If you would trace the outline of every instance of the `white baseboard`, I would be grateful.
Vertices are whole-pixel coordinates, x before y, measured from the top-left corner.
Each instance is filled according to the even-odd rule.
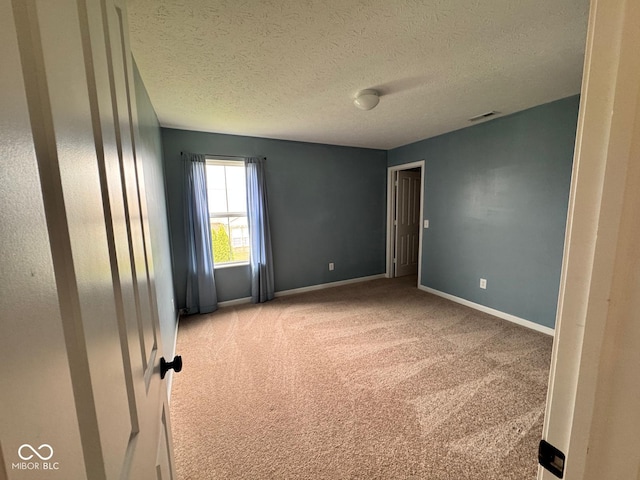
[[[275,297],[285,296],[329,288],[368,281],[385,278],[385,274],[379,274],[370,276],[361,277],[345,280],[326,283],[293,289],[275,292]]]
[[[544,326],[528,320],[503,312],[494,309],[480,304],[475,303],[459,297],[452,295],[421,285],[417,287],[423,291],[445,298],[452,301],[497,317],[539,332],[552,336],[554,336],[555,330],[549,327]]]
[[[385,278],[385,274],[378,274],[376,275],[361,277],[340,281],[326,283],[293,289],[275,292],[274,297],[278,297],[291,295],[340,286],[383,278]],[[251,303],[251,297],[245,297],[241,298],[217,303],[219,308],[244,304]]]
[[[218,307],[223,308],[221,307],[226,307],[239,305],[244,304],[251,303],[251,297],[245,297],[241,298],[235,299],[227,301],[219,302],[218,303]]]

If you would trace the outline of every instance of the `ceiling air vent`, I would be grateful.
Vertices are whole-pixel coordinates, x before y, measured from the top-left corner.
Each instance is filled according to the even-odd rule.
[[[494,111],[490,111],[485,113],[477,115],[468,119],[471,122],[473,122],[491,117],[499,113],[500,112]]]

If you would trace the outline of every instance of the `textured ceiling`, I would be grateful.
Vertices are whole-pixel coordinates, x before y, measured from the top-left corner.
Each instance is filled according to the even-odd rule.
[[[162,126],[177,128],[322,143],[388,149],[471,125],[468,118],[494,109],[504,115],[580,92],[589,0],[132,0],[128,1],[131,48]],[[357,91],[369,88],[378,89],[382,95],[379,105],[371,111],[360,111],[351,103]]]

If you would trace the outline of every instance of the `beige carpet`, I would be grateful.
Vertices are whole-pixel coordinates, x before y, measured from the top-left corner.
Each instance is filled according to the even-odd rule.
[[[266,304],[222,308],[214,314],[184,318],[180,325],[177,352],[183,356],[184,370],[174,377],[171,412],[178,479],[411,479],[450,480],[535,479],[537,464],[537,446],[541,433],[552,338],[417,290],[414,278],[384,279],[276,299]]]

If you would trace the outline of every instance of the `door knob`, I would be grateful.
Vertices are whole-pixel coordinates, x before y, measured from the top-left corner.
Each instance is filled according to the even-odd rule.
[[[161,379],[165,379],[164,378],[168,370],[173,369],[177,373],[182,370],[182,360],[181,356],[175,356],[172,362],[168,362],[162,357],[160,361],[160,371]]]

